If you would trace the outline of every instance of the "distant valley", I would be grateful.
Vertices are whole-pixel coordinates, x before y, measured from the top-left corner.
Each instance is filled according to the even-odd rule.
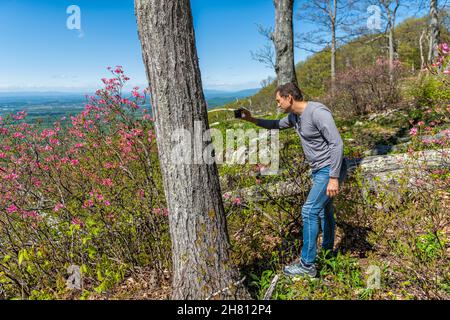
[[[33,122],[39,118],[45,123],[50,123],[64,116],[72,115],[82,111],[87,100],[84,94],[80,93],[44,92],[0,92],[0,116],[24,110],[27,111],[27,115],[28,122]],[[233,92],[225,91],[211,90],[205,89],[204,94],[209,108],[213,108],[253,95],[259,91],[259,89],[251,89]],[[130,95],[124,94],[125,98]]]

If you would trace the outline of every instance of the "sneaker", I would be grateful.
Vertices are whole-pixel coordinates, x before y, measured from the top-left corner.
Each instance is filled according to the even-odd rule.
[[[316,277],[317,272],[316,268],[314,264],[310,266],[306,266],[300,259],[300,261],[287,266],[285,266],[284,271],[283,269],[285,275],[290,276],[308,276],[312,278]]]

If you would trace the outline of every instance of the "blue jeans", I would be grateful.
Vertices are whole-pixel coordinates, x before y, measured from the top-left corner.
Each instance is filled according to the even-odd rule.
[[[326,192],[329,180],[330,165],[317,170],[312,171],[312,178],[313,184],[306,201],[302,208],[303,230],[303,244],[301,258],[304,264],[309,265],[314,264],[317,253],[317,240],[319,232],[319,224],[321,227],[323,234],[322,248],[326,250],[332,250],[334,246],[335,228],[335,223],[333,207],[333,199],[327,196]],[[339,180],[339,189],[341,189],[341,182],[345,179],[347,171],[347,165],[345,159],[342,164]]]

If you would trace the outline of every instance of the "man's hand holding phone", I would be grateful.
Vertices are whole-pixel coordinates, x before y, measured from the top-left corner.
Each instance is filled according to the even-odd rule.
[[[251,112],[248,110],[244,108],[240,108],[236,110],[235,111],[235,118],[240,119],[242,119],[251,122],[256,123],[256,119],[252,117]]]

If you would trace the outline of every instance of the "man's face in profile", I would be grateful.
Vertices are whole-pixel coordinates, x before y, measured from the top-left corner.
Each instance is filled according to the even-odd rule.
[[[293,99],[291,95],[287,96],[289,97],[284,97],[280,96],[279,92],[276,93],[276,98],[277,106],[279,109],[283,111],[283,113],[287,113],[291,112],[291,110]]]

